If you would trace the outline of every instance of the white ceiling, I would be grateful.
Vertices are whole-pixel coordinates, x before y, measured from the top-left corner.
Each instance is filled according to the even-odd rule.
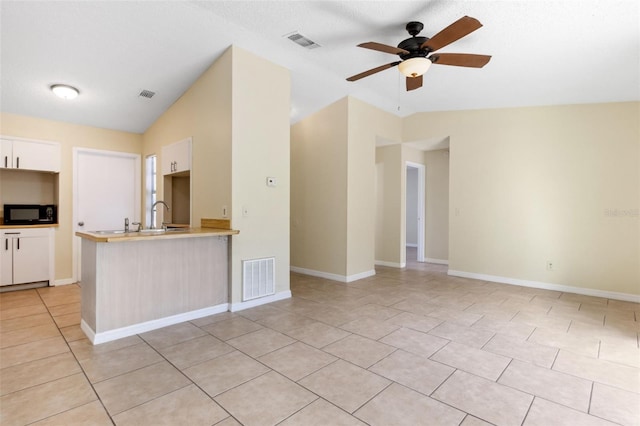
[[[1,111],[142,134],[232,43],[292,70],[292,123],[349,94],[402,117],[416,112],[522,106],[640,100],[640,3],[636,0],[540,0],[325,1],[1,1],[0,107]],[[485,26],[439,51],[490,54],[493,60],[482,69],[434,65],[424,77],[424,88],[406,93],[403,78],[394,68],[352,83],[344,78],[395,60],[396,56],[356,47],[358,43],[369,41],[395,45],[409,36],[404,28],[408,21],[419,20],[426,26],[420,35],[430,37],[465,14],[476,18]],[[80,89],[82,95],[73,101],[61,101],[48,90],[53,83],[67,83]],[[284,37],[296,30],[323,47],[306,50]],[[143,88],[157,93],[151,100],[137,96]]]

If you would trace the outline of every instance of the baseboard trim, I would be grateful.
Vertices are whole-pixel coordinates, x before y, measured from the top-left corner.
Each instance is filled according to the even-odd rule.
[[[373,276],[376,274],[375,269],[371,269],[373,270],[366,271],[356,274],[351,275],[346,277],[346,281],[345,282],[347,283],[355,281]]]
[[[65,279],[59,279],[54,281],[53,285],[56,286],[67,285],[76,283],[76,281],[72,278],[67,278]]]
[[[444,265],[448,265],[449,264],[449,260],[430,258],[426,258],[425,257],[424,262],[429,263],[440,264]]]
[[[611,299],[631,302],[640,303],[640,295],[608,291],[586,288],[563,285],[536,281],[527,280],[498,276],[460,271],[450,269],[447,275],[475,279],[513,285],[557,291]]]
[[[273,295],[262,297],[248,301],[229,304],[229,309],[231,312],[235,312],[251,308],[265,304],[270,303],[281,300],[287,299],[292,297],[291,291],[285,291],[279,292]]]
[[[97,333],[83,320],[81,320],[81,328],[94,345],[103,343],[146,332],[172,325],[228,311],[229,307],[228,302],[214,306],[196,310],[155,320],[148,321],[124,327],[103,332]]]
[[[347,283],[375,275],[375,269],[352,275],[348,276],[335,274],[319,271],[303,268],[292,266],[290,266],[290,271],[302,274],[307,275],[318,277],[340,282]]]
[[[381,266],[397,268],[402,268],[406,267],[406,263],[390,262],[377,260],[373,263],[377,266]]]

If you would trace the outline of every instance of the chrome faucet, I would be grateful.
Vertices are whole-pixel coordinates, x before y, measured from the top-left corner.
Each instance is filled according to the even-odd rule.
[[[158,200],[152,205],[151,214],[151,229],[155,229],[155,217],[153,213],[157,210],[156,209],[157,204],[163,204],[167,210],[168,211],[169,211],[169,207],[164,201],[160,200]]]

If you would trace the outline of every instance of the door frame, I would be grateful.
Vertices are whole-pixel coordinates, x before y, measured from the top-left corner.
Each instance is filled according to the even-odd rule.
[[[135,196],[134,209],[136,220],[140,221],[141,205],[141,154],[77,147],[72,147],[72,224],[72,276],[73,282],[79,282],[81,277],[81,265],[80,258],[81,238],[74,235],[77,230],[78,217],[78,158],[81,153],[90,153],[113,157],[133,159],[135,164],[135,168],[134,172],[135,178],[134,186]]]
[[[413,168],[418,170],[418,203],[417,201],[418,214],[417,218],[418,222],[417,227],[417,262],[425,262],[425,197],[426,199],[425,187],[426,165],[407,161],[405,163],[405,180],[406,178],[406,173],[409,168]],[[406,219],[404,229],[402,231],[406,236]],[[406,204],[406,180],[405,182],[405,206]],[[406,251],[406,247],[402,249]]]

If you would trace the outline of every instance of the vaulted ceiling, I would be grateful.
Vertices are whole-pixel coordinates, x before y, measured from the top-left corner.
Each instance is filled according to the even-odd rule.
[[[0,1],[0,56],[0,111],[99,127],[141,133],[161,115],[232,43],[291,70],[292,86],[292,123],[349,94],[402,117],[419,111],[433,111],[640,100],[640,3],[636,0],[528,0],[474,1],[452,0],[410,1]],[[408,93],[404,88],[404,77],[393,68],[352,83],[346,77],[395,60],[396,56],[356,47],[361,42],[374,41],[394,46],[409,36],[404,28],[408,21],[424,22],[423,36],[430,37],[465,14],[476,18],[485,26],[440,51],[492,54],[491,62],[481,69],[434,65],[424,77],[424,87]],[[48,90],[54,82],[75,85],[82,94],[73,101],[61,101]],[[296,31],[321,46],[306,50],[286,37]],[[138,96],[143,89],[157,93],[151,99]]]

